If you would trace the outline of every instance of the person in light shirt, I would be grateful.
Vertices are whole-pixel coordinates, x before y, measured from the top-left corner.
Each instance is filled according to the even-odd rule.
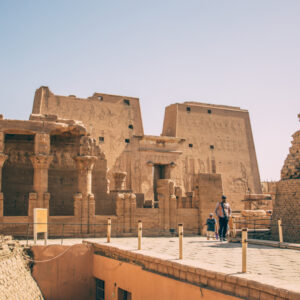
[[[218,202],[215,211],[215,213],[219,219],[219,235],[220,241],[226,241],[226,235],[228,227],[228,221],[231,215],[231,209],[229,204],[226,199],[226,197],[224,194],[221,198],[221,202]]]

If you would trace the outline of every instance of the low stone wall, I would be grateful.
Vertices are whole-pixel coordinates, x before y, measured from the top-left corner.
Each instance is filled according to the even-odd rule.
[[[282,219],[283,240],[286,242],[300,242],[300,179],[286,179],[278,182],[277,186],[277,190],[275,202],[273,205],[274,209],[273,213],[272,232],[272,237],[274,240],[278,240],[278,231],[277,220]]]
[[[16,243],[10,240],[1,242],[1,236],[0,239],[0,299],[25,299],[36,300],[43,299],[42,294],[37,284],[31,275],[31,272],[28,266],[28,260],[25,259],[24,249]]]
[[[230,295],[240,297],[243,299],[262,299],[269,300],[300,299],[300,294],[273,286],[260,283],[260,282],[243,278],[236,276],[218,272],[211,271],[182,264],[178,262],[163,259],[133,252],[106,245],[91,243],[94,248],[95,254],[104,256],[118,260],[136,264],[143,267],[143,269],[165,276],[200,286],[208,289],[212,289],[219,292]]]

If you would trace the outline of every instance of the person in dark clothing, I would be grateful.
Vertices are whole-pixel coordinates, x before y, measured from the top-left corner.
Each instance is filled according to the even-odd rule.
[[[218,202],[216,207],[215,212],[219,219],[219,233],[220,241],[226,241],[226,235],[228,227],[228,222],[229,218],[231,215],[231,209],[229,204],[226,200],[226,196],[224,195],[223,194],[221,201],[222,202]]]
[[[207,230],[207,240],[211,239],[210,238],[210,237],[215,238],[217,231],[217,222],[215,218],[213,218],[213,213],[210,213],[210,215],[206,222]]]

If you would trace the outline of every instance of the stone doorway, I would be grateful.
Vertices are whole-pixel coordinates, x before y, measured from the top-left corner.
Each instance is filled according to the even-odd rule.
[[[163,164],[154,164],[153,169],[153,184],[154,202],[154,207],[157,207],[158,200],[157,195],[157,180],[164,179],[168,179],[169,177],[169,165]]]

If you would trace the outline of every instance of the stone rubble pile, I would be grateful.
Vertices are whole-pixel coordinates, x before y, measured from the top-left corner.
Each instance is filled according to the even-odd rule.
[[[289,179],[299,179],[300,177],[300,130],[293,134],[292,148],[291,146],[290,148],[290,152],[286,159],[283,167],[281,173],[281,178],[282,180]]]
[[[18,242],[13,240],[10,236],[0,236],[0,300],[8,299],[37,300],[43,299],[42,294],[37,284],[31,275],[31,272],[29,268],[29,262],[22,246]]]

